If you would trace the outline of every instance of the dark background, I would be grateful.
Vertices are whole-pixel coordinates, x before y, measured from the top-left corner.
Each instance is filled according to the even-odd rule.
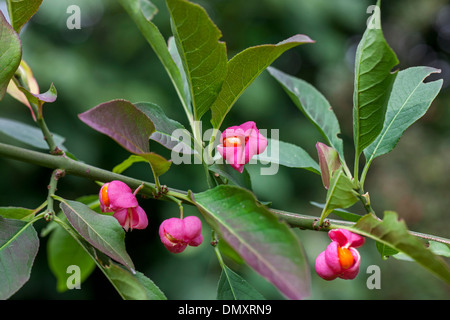
[[[77,115],[105,101],[121,98],[134,102],[147,101],[160,105],[168,116],[188,126],[181,105],[168,77],[155,55],[125,11],[115,1],[85,0],[44,0],[39,11],[21,33],[23,57],[31,66],[43,92],[53,81],[58,91],[58,101],[44,106],[44,113],[50,129],[66,138],[65,146],[82,161],[109,170],[128,157],[128,153],[110,139],[94,131],[79,121]],[[443,88],[425,116],[407,130],[394,151],[373,161],[366,183],[376,212],[380,215],[385,210],[396,210],[411,230],[449,237],[450,139],[450,63],[450,6],[447,1],[435,0],[400,0],[382,3],[382,27],[386,39],[400,60],[399,69],[422,65],[432,66],[441,69],[442,73],[429,79],[444,78]],[[283,54],[273,65],[281,70],[310,82],[327,97],[339,119],[349,165],[353,165],[352,124],[353,64],[356,47],[364,31],[369,14],[365,11],[375,1],[237,0],[199,1],[222,32],[230,57],[249,46],[278,42],[298,33],[309,35],[317,43],[300,46]],[[209,231],[205,224],[205,243],[198,248],[190,248],[180,255],[172,255],[164,249],[157,235],[158,224],[165,218],[179,215],[176,205],[153,200],[139,200],[148,213],[150,225],[146,230],[136,230],[127,234],[127,248],[138,269],[152,279],[170,299],[214,299],[220,271],[214,252],[209,245]],[[353,281],[338,280],[327,282],[317,277],[313,269],[314,259],[330,242],[325,233],[296,230],[310,260],[312,280],[312,299],[450,299],[449,287],[416,264],[391,258],[385,261],[380,258],[371,240],[361,249],[362,261],[360,275]],[[264,71],[236,103],[221,129],[253,119],[260,128],[280,129],[280,140],[300,145],[316,159],[315,143],[322,138],[290,100],[273,78]],[[249,167],[255,192],[261,200],[272,201],[275,208],[319,216],[321,211],[311,205],[310,201],[324,202],[325,192],[318,176],[307,171],[280,167],[278,175],[261,177],[257,166]],[[80,289],[57,293],[55,279],[47,265],[46,248],[47,238],[41,238],[41,246],[33,268],[30,280],[12,299],[119,299],[109,281],[97,269]],[[37,207],[46,197],[51,170],[0,158],[0,206]],[[206,187],[201,166],[174,166],[161,179],[163,184],[180,189],[199,191]],[[98,186],[91,181],[66,176],[58,185],[58,195],[73,199],[82,195],[98,193]],[[33,124],[28,109],[8,96],[0,103],[0,116]],[[229,264],[269,299],[282,298],[273,287],[247,267]],[[167,40],[171,34],[167,10],[163,0],[154,0],[159,12],[153,20]],[[73,4],[80,6],[82,27],[79,31],[66,28],[67,7]],[[378,265],[381,269],[381,290],[369,290],[366,285],[368,265]],[[146,165],[137,164],[125,173],[152,182],[152,174]],[[150,144],[153,150],[169,158],[170,152],[155,144]],[[1,135],[0,141],[18,144]],[[185,208],[187,214],[199,214],[191,208]],[[40,221],[36,226],[38,230],[46,225]],[[353,211],[362,212],[358,205]]]

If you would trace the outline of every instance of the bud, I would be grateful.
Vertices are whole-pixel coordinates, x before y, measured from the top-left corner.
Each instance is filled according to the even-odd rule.
[[[316,145],[316,147],[318,154],[322,180],[325,189],[328,189],[330,184],[331,178],[334,172],[339,169],[341,165],[338,152],[334,149],[322,143],[318,142]]]

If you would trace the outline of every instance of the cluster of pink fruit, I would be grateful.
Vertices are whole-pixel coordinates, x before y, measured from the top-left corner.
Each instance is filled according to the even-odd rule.
[[[358,273],[361,259],[357,248],[363,245],[364,238],[345,229],[336,229],[329,232],[329,236],[332,241],[327,247],[317,258],[315,264],[316,271],[320,277],[326,280],[332,280],[336,278],[349,279],[355,278]],[[241,125],[228,128],[222,133],[220,143],[217,149],[223,158],[236,170],[242,173],[244,165],[248,163],[253,156],[264,152],[268,144],[267,139],[260,134],[254,122],[250,121]],[[116,180],[103,185],[99,192],[99,196],[102,212],[112,212],[115,217],[126,231],[134,229],[145,229],[148,224],[147,214],[138,204],[136,197],[139,188],[133,192],[125,183]],[[159,235],[162,243],[170,252],[177,253],[183,252],[187,246],[198,246],[203,242],[202,231],[202,225],[200,219],[195,216],[165,219],[159,227]]]

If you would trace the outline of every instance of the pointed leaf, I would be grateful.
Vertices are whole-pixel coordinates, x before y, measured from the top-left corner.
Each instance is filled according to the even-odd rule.
[[[450,250],[449,246],[443,243],[435,241],[430,240],[429,243],[429,248],[434,254],[442,256],[449,258],[450,256]]]
[[[171,56],[164,38],[158,29],[150,20],[153,15],[149,13],[149,6],[154,6],[153,4],[149,5],[150,1],[136,0],[119,0],[120,3],[124,8],[135,23],[144,37],[150,45],[166,70],[174,86],[187,114],[191,114],[189,107],[189,101],[186,100],[183,86],[183,82],[178,68]]]
[[[358,46],[356,54],[353,104],[353,127],[355,148],[357,157],[371,143],[374,141],[382,129],[387,105],[393,83],[397,74],[390,71],[398,64],[398,60],[395,54],[385,41],[381,27],[379,25],[374,27],[370,23]],[[371,18],[376,21],[380,21],[380,10],[375,10]]]
[[[112,261],[108,256],[94,247],[75,232],[69,231],[73,229],[69,226],[64,227],[78,244],[90,257],[104,274],[123,299],[134,300],[162,300],[166,299],[164,295],[156,285],[149,279],[139,272],[135,271],[131,272]]]
[[[431,250],[427,249],[422,241],[409,233],[404,221],[400,220],[395,212],[389,211],[385,211],[383,220],[380,221],[370,214],[364,216],[352,227],[344,227],[351,231],[373,239],[407,255],[421,265],[450,284],[450,269],[443,259],[435,255]]]
[[[57,290],[60,292],[68,291],[67,280],[70,275],[67,272],[69,266],[74,265],[78,266],[80,271],[80,284],[84,282],[90,275],[96,266],[94,261],[69,233],[59,226],[56,226],[52,232],[47,243],[47,258],[50,269],[56,278],[57,280]]]
[[[256,156],[255,159],[259,160],[263,163],[265,162],[282,165],[287,167],[296,168],[303,168],[315,173],[320,174],[320,168],[316,161],[302,148],[293,144],[288,143],[274,139],[268,139],[268,145],[265,151],[261,154]]]
[[[270,66],[267,70],[281,85],[293,102],[306,117],[311,121],[326,140],[330,146],[337,150],[343,160],[343,142],[338,136],[340,133],[340,128],[339,123],[327,99],[315,88],[310,84],[302,80],[282,72]]]
[[[334,209],[329,213],[332,213],[345,220],[353,222],[357,222],[361,217],[361,215],[351,212],[347,210],[341,209]],[[324,208],[326,204],[319,203],[311,201],[310,203],[315,206],[319,208]]]
[[[158,13],[158,9],[151,1],[147,0],[139,0],[139,5],[142,12],[142,13],[148,21],[151,21],[154,16]]]
[[[193,104],[194,120],[199,120],[204,113],[208,111],[211,105],[215,100],[222,86],[223,81],[225,77],[227,65],[227,56],[225,43],[218,41],[222,36],[220,31],[209,18],[205,10],[198,5],[184,0],[166,0],[167,5],[171,16],[171,24],[179,55],[183,65],[187,81],[189,83],[191,100]]]
[[[36,127],[32,126],[13,120],[8,119],[0,118],[0,132],[16,140],[26,144],[33,147],[48,150],[48,145],[45,141],[44,135],[41,130]],[[63,150],[67,150],[63,145],[65,139],[59,135],[52,133],[55,143]]]
[[[309,295],[310,285],[308,265],[300,243],[290,228],[285,224],[279,221],[277,217],[265,207],[259,204],[253,194],[246,190],[238,187],[221,185],[207,191],[192,196],[195,203],[206,219],[219,235],[223,239],[257,272],[277,287],[280,292],[290,299],[302,299]]]
[[[19,33],[22,28],[31,18],[35,14],[39,8],[43,0],[7,0],[8,10],[11,22],[11,24],[16,32]]]
[[[144,158],[150,165],[152,169],[154,174],[158,177],[167,172],[171,166],[172,162],[171,160],[167,160],[163,157],[155,153],[149,152],[151,153],[144,153],[139,155]]]
[[[117,165],[113,168],[112,172],[120,174],[122,173],[130,167],[135,163],[142,162],[147,162],[147,160],[140,156],[136,155],[130,155],[129,157],[119,164]]]
[[[316,143],[316,148],[318,152],[319,162],[322,180],[325,189],[329,189],[330,181],[331,177],[336,170],[341,166],[338,153],[335,149],[331,148],[321,142]]]
[[[22,51],[21,43],[18,35],[7,21],[4,16],[0,10],[0,80],[0,100],[2,100],[5,94],[8,85],[10,80],[14,75],[19,66],[21,61]]]
[[[168,41],[168,49],[172,58],[174,61],[179,71],[181,78],[183,86],[185,104],[186,104],[191,115],[192,113],[192,102],[190,94],[190,87],[183,65],[178,49],[175,42],[175,37],[171,36]]]
[[[36,105],[40,107],[45,103],[51,103],[55,101],[57,97],[57,91],[53,83],[51,83],[49,90],[44,93],[33,93],[30,91],[24,88],[19,86],[18,89],[26,96],[27,100]]]
[[[135,155],[133,154],[113,168],[113,172],[117,173],[121,173],[130,167],[135,163],[140,162],[148,162],[150,165],[155,175],[159,177],[161,175],[167,172],[170,168],[172,161],[169,161],[157,154],[152,152],[148,153],[143,153],[139,155]]]
[[[331,213],[334,209],[344,209],[349,207],[356,203],[358,200],[356,192],[353,189],[354,186],[352,180],[346,176],[341,166],[334,174],[331,179],[330,186],[327,192],[326,201],[325,205],[323,209],[321,219],[323,219]]]
[[[286,51],[296,46],[307,43],[315,42],[307,36],[298,34],[276,44],[268,44],[251,47],[244,50],[232,58],[227,64],[227,72],[224,83],[217,99],[211,107],[212,113],[212,118],[211,122],[214,128],[220,128],[225,117],[236,101],[258,76],[282,54]]]
[[[406,129],[424,115],[439,92],[443,84],[442,80],[424,83],[423,81],[431,74],[440,72],[440,70],[429,67],[413,67],[399,72],[394,84],[387,108],[384,124],[381,133],[374,142],[371,143],[364,151],[365,157],[369,163],[375,158],[379,156],[390,152],[395,146]]]
[[[0,300],[5,300],[9,298],[19,290],[29,279],[32,267],[39,248],[39,240],[36,231],[32,225],[23,221],[0,217]]]
[[[20,79],[24,82],[27,88],[29,88],[29,92],[33,94],[39,94],[39,87],[37,82],[33,75],[32,69],[29,66],[24,60],[21,60],[19,68],[16,72],[20,75]],[[25,94],[19,89],[18,85],[14,79],[10,79],[7,89],[7,93],[15,99],[27,106],[30,110],[34,121],[36,121],[36,116],[33,109],[30,104]]]
[[[104,270],[106,275],[124,300],[166,300],[165,296],[159,288],[148,278],[143,274],[137,271],[135,275],[111,261],[110,261],[109,265],[105,266]]]
[[[155,130],[154,124],[145,114],[130,102],[123,100],[113,100],[101,104],[79,115],[79,118],[85,123],[94,129],[108,136],[113,139],[123,147],[129,151],[136,154],[149,153],[149,138]]]
[[[264,297],[244,279],[225,265],[224,264],[222,271],[219,281],[217,292],[217,300],[264,300]]]
[[[113,168],[113,172],[117,173],[121,173],[127,169],[135,163],[140,162],[148,162],[157,177],[163,174],[168,171],[170,167],[172,162],[167,160],[161,156],[157,154],[153,153],[147,153],[145,154],[135,155],[131,155],[124,161]]]
[[[398,251],[387,245],[383,243],[376,241],[376,248],[380,255],[381,255],[382,259],[386,259],[390,256],[392,256],[399,253],[398,252]]]
[[[134,271],[134,265],[125,248],[125,232],[118,222],[114,217],[107,215],[102,215],[97,213],[84,204],[76,201],[62,200],[60,206],[68,220],[75,230],[87,241],[93,246],[113,259]]]
[[[230,184],[242,187],[252,191],[251,178],[248,172],[245,167],[242,173],[240,173],[228,165],[216,163],[210,166],[209,165],[209,170],[213,172],[217,176],[221,177],[226,184]]]
[[[0,207],[0,215],[1,217],[9,219],[13,219],[25,221],[29,221],[34,218],[35,212],[35,210],[18,207]]]
[[[150,137],[150,139],[155,141],[167,148],[176,152],[180,152],[184,154],[192,154],[196,153],[191,144],[191,140],[187,141],[180,139],[180,136],[173,133],[178,132],[183,132],[183,137],[190,137],[189,131],[185,129],[183,125],[178,122],[167,117],[162,109],[158,105],[151,103],[135,103],[135,106],[150,118],[155,127],[155,130]]]

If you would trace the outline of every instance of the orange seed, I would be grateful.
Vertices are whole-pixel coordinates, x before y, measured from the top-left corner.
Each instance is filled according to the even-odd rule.
[[[354,260],[353,256],[348,248],[346,248],[338,247],[338,256],[340,264],[343,269],[347,269],[353,265]]]

